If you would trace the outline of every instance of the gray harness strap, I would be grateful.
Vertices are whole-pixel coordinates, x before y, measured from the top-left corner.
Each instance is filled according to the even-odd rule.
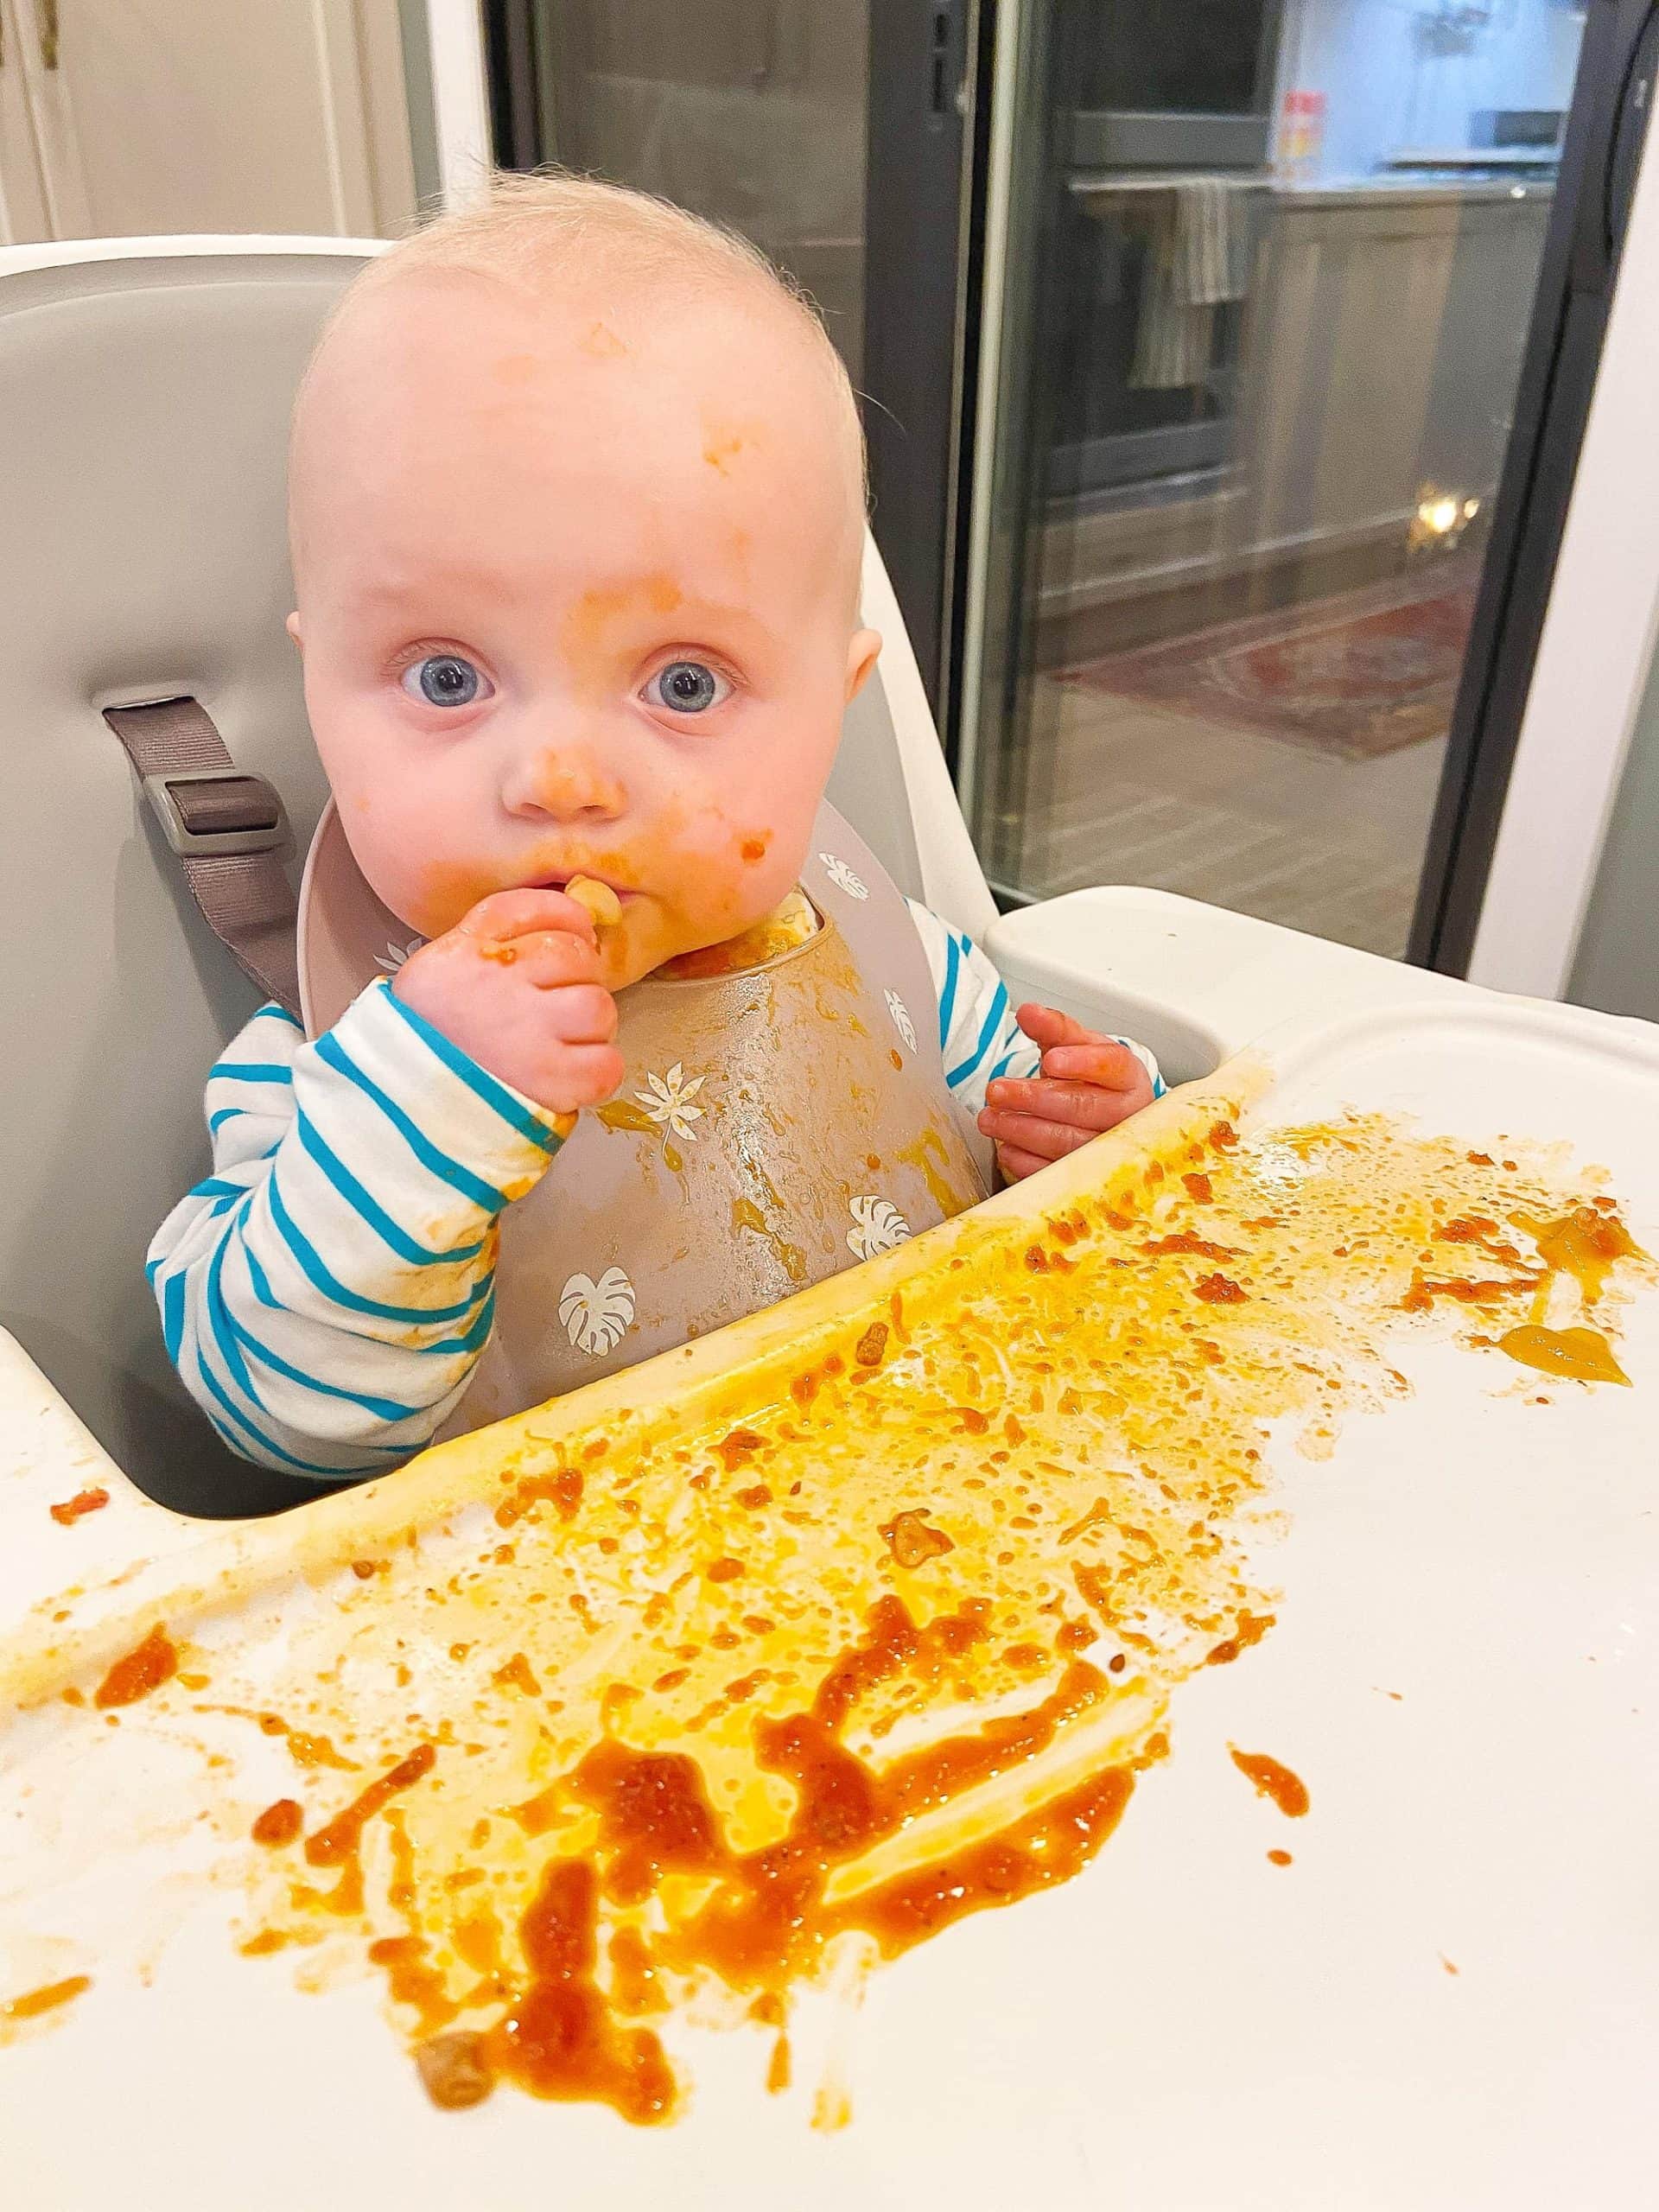
[[[281,798],[265,779],[238,768],[208,714],[194,698],[180,697],[105,709],[105,719],[124,747],[198,908],[210,928],[257,988],[297,1016],[300,1009],[296,947],[296,904],[278,855],[290,839]]]

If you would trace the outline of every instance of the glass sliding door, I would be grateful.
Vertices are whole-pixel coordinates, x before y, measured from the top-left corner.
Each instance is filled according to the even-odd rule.
[[[1491,529],[1578,68],[1585,10],[1537,0],[1025,0],[1001,175],[990,188],[1007,210],[1002,318],[985,336],[995,440],[982,452],[962,746],[965,795],[988,873],[1014,901],[1106,880],[1158,886],[1394,957],[1405,954]]]
[[[550,162],[657,193],[746,234],[802,285],[818,307],[864,404],[875,529],[930,695],[942,703],[950,645],[945,620],[957,531],[953,504],[971,283],[963,282],[973,212],[963,186],[977,85],[976,46],[994,12],[985,0],[485,0],[497,157],[519,168]]]
[[[545,0],[531,10],[539,137],[536,156],[655,192],[742,232],[792,273],[816,300],[855,379],[861,362],[869,0]]]

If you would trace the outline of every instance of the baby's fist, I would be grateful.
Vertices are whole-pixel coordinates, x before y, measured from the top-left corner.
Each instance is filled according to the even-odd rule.
[[[613,1044],[618,1016],[613,997],[599,982],[600,963],[592,918],[580,904],[558,891],[528,889],[494,893],[476,904],[455,927],[410,955],[391,983],[397,995],[480,1065],[550,1112],[569,1115],[609,1097],[623,1077],[624,1064]]]
[[[1041,1052],[1040,1073],[1033,1078],[997,1077],[988,1084],[986,1107],[978,1117],[978,1128],[995,1142],[998,1163],[1007,1181],[1020,1180],[1073,1151],[1152,1103],[1154,1081],[1137,1055],[1122,1043],[1090,1030],[1057,1010],[1027,1003],[1016,1009],[1020,1028]]]

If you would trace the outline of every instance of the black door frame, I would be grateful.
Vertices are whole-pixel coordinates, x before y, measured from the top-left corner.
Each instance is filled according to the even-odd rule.
[[[1406,957],[1414,963],[1460,977],[1467,974],[1551,589],[1607,325],[1635,165],[1639,156],[1659,45],[1659,0],[1592,0],[1516,399]]]

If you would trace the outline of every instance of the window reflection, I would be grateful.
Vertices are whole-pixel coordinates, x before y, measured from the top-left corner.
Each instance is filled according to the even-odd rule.
[[[1032,404],[1005,412],[1001,435],[1028,441],[1022,507],[1000,519],[1003,605],[987,606],[971,795],[982,853],[1005,893],[1039,897],[1103,880],[1157,885],[1395,956],[1404,950],[1537,277],[1583,16],[1558,0],[1312,0],[1285,7],[1104,0],[1051,13],[1052,159],[1030,197],[1043,270],[1015,299],[1004,346],[1024,349]],[[1042,157],[1031,132],[1014,155],[1028,182]]]

